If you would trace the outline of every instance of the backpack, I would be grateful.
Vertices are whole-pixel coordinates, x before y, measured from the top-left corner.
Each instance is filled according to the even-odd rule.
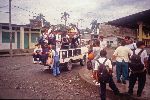
[[[143,71],[144,67],[144,66],[141,61],[141,56],[140,58],[141,53],[145,50],[143,49],[137,54],[135,54],[135,50],[134,49],[133,54],[130,59],[131,62],[129,64],[129,68],[132,70],[130,71],[137,73],[135,72],[139,72]]]
[[[110,79],[111,75],[109,72],[109,70],[107,70],[108,65],[107,67],[105,64],[106,60],[107,62],[107,57],[102,64],[101,62],[100,64],[99,60],[95,60],[99,63],[98,76],[98,82],[103,82],[108,83]]]

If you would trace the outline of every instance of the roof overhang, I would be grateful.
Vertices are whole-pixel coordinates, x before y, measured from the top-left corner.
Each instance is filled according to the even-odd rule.
[[[149,27],[150,23],[150,9],[142,12],[141,12],[131,15],[121,18],[111,21],[107,22],[107,24],[112,25],[119,27],[119,26],[133,29],[137,29],[138,27],[138,22],[144,22],[142,23],[146,26],[147,24]]]

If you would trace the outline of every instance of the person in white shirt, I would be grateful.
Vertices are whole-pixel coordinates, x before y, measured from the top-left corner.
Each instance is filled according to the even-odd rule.
[[[100,44],[101,50],[106,49],[107,45],[107,42],[103,40],[103,36],[101,36],[100,39]]]
[[[34,64],[38,62],[41,63],[42,59],[42,55],[41,57],[42,53],[42,49],[40,45],[38,44],[34,46],[36,47],[35,48],[33,54],[33,62]]]
[[[129,88],[128,93],[131,95],[133,95],[133,89],[137,79],[138,81],[138,85],[137,96],[140,97],[144,88],[146,80],[146,69],[148,65],[147,61],[148,63],[148,56],[146,50],[144,50],[145,46],[144,42],[140,41],[139,41],[135,44],[137,45],[137,49],[135,50],[135,54],[137,54],[142,50],[143,50],[140,56],[141,58],[141,62],[144,66],[143,70],[142,70],[139,72],[135,73],[131,71],[131,73],[129,79]],[[131,55],[132,57],[133,52]]]
[[[134,41],[130,39],[130,41],[129,39],[126,45],[126,46],[132,50],[132,51],[136,49],[137,48],[136,43],[132,42]]]
[[[101,63],[103,64],[103,62],[105,66],[108,67],[107,69],[110,74],[110,77],[108,82],[109,84],[109,86],[113,91],[115,95],[119,95],[120,93],[114,82],[112,76],[112,71],[113,73],[112,69],[113,71],[112,66],[112,65],[110,60],[106,58],[107,53],[106,50],[101,50],[100,53],[100,57],[97,62],[96,60],[95,63],[95,69],[93,70],[97,71],[97,74],[100,66],[100,62]],[[101,90],[100,94],[101,100],[106,100],[106,82],[101,82],[100,80],[100,92]],[[98,77],[97,80],[98,82]],[[99,64],[98,62],[99,60]]]
[[[94,69],[96,68],[94,68],[95,66],[95,62],[100,56],[100,50],[101,52],[100,44],[99,40],[96,40],[94,44],[94,48],[93,46],[92,51],[94,55],[94,59],[92,60],[93,72],[93,78],[96,79],[96,73]]]
[[[113,60],[116,59],[116,71],[117,79],[117,83],[121,83],[121,80],[120,79],[122,74],[122,83],[125,84],[126,84],[126,81],[128,77],[128,69],[129,55],[131,55],[131,51],[132,53],[131,49],[125,46],[126,44],[127,43],[123,40],[121,43],[121,47],[120,45],[115,51],[112,58]]]

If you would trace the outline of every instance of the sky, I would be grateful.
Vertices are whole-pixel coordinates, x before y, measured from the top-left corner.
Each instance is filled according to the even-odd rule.
[[[52,24],[59,24],[59,23],[63,24],[64,22],[65,21],[61,20],[61,13],[66,12],[70,14],[70,17],[67,22],[68,24],[71,23],[79,23],[79,27],[82,28],[91,27],[90,24],[94,19],[98,20],[99,23],[107,22],[110,21],[123,17],[139,12],[149,9],[150,9],[150,0],[12,0],[12,23],[15,24],[29,24],[29,19],[31,19],[38,14],[41,13],[46,17],[44,18]],[[8,2],[10,0],[0,0],[0,23],[8,23],[9,21],[9,16],[7,12],[9,11]],[[18,7],[13,7],[16,6]],[[79,20],[82,19],[84,20]]]

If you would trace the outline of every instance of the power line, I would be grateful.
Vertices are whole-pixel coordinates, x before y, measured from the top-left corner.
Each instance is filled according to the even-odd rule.
[[[8,12],[0,11],[2,13],[10,13]]]
[[[9,5],[4,5],[6,6],[1,6],[0,8],[4,8],[8,6]]]
[[[23,8],[15,5],[12,6],[15,8],[22,9],[20,10],[26,11],[33,14],[37,15],[41,15],[39,14],[37,14],[37,13]]]

